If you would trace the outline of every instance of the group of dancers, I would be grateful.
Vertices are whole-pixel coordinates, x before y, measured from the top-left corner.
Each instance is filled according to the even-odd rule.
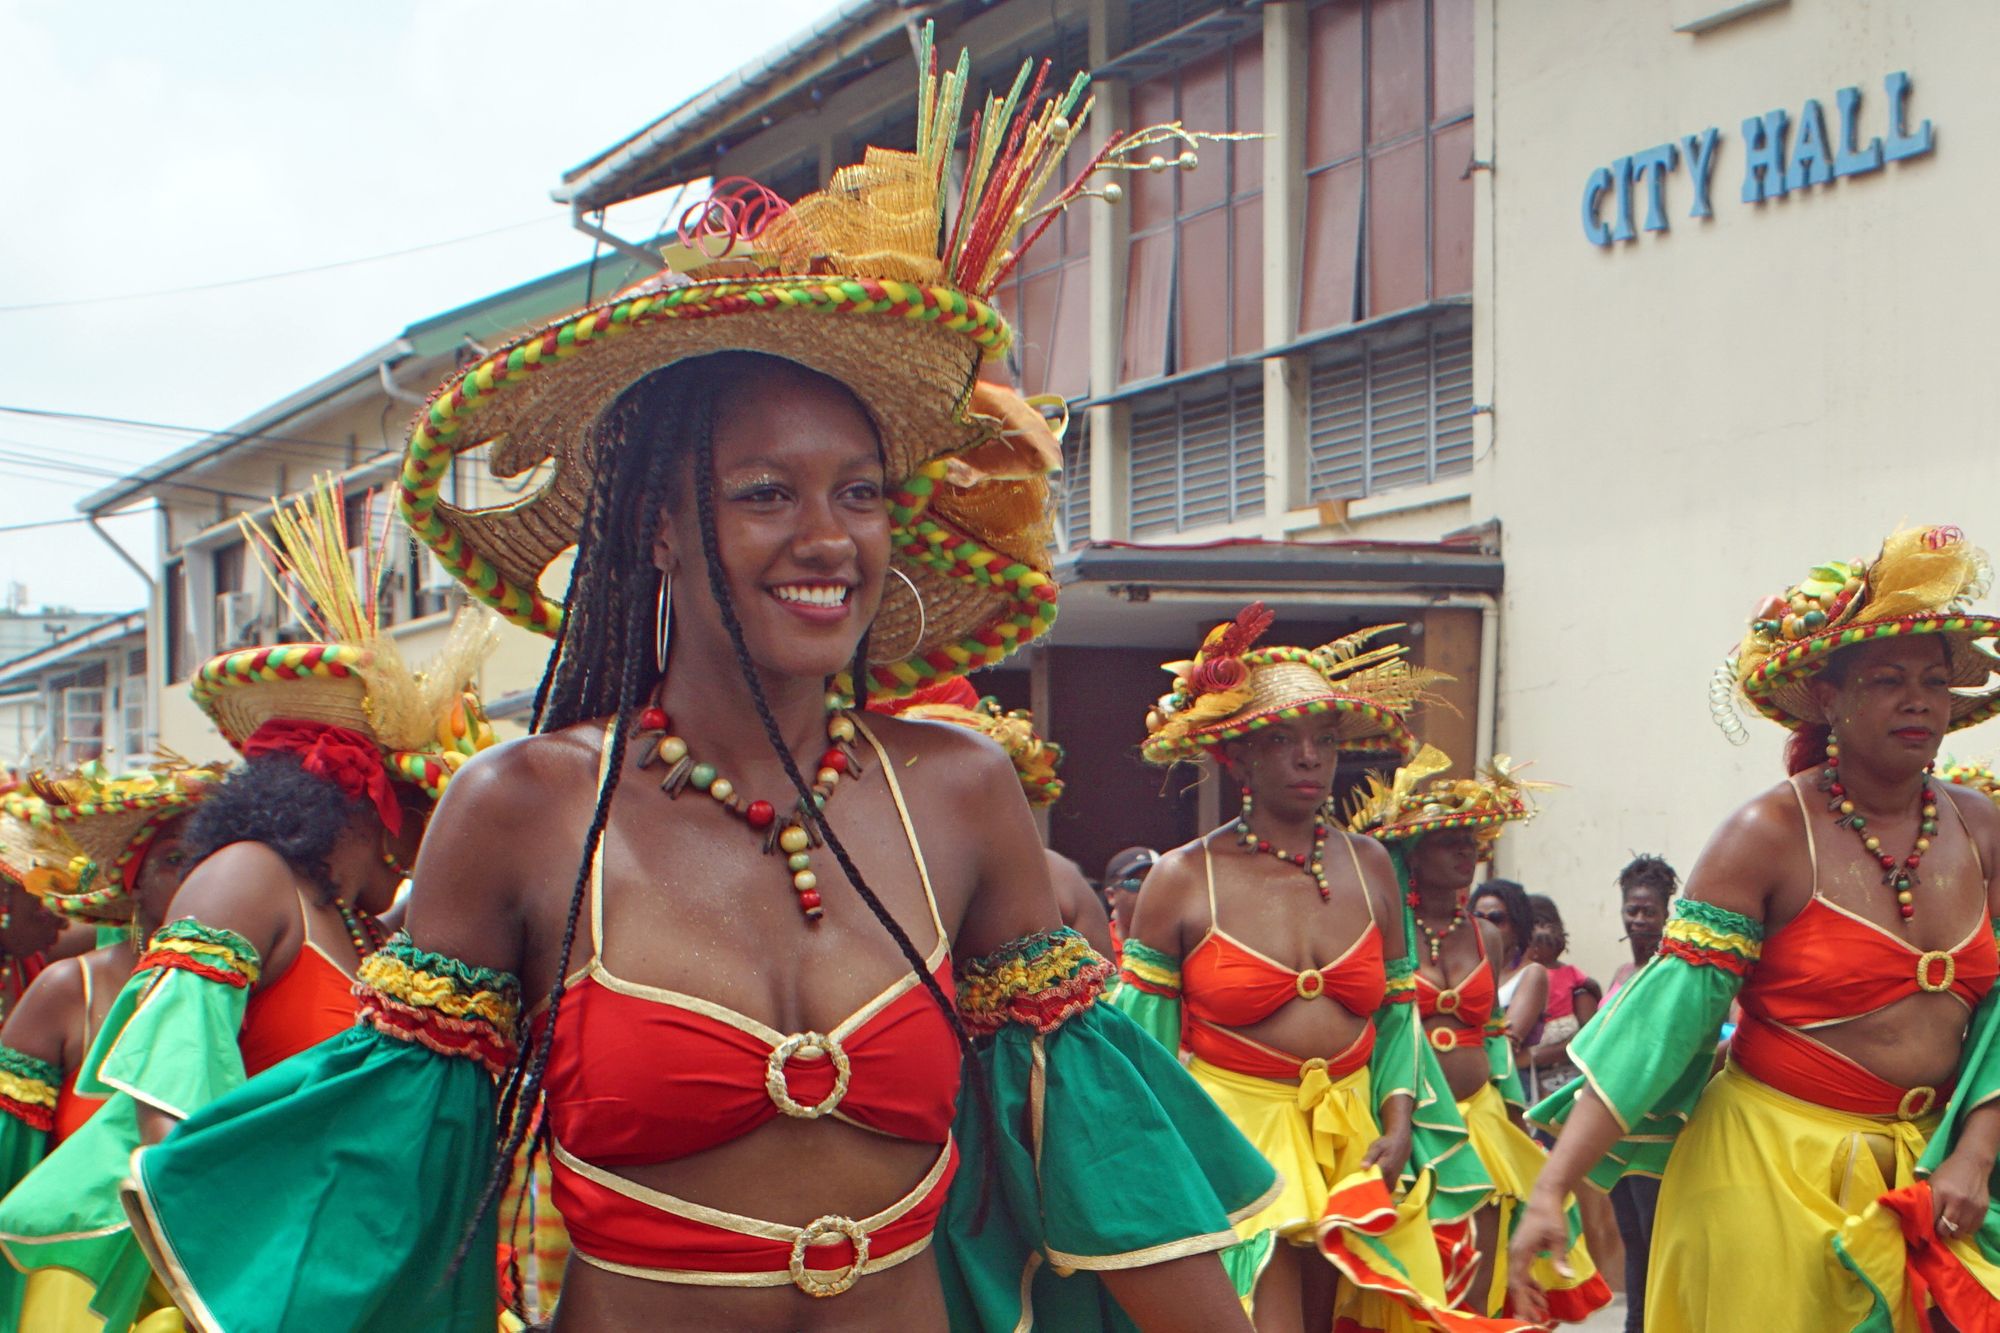
[[[1575,1191],[1661,1176],[1645,1327],[1671,1332],[2000,1327],[2000,1223],[1987,1194],[2000,1128],[1992,991],[2000,808],[1930,771],[1943,734],[1996,710],[1983,558],[1952,528],[1896,533],[1873,561],[1829,564],[1758,612],[1728,685],[1794,734],[1794,776],[1730,817],[1672,903],[1662,946],[1571,1043],[1579,1080],[1527,1107],[1498,994],[1505,944],[1465,903],[1498,836],[1534,812],[1533,786],[1503,757],[1468,778],[1410,729],[1434,681],[1377,630],[1314,647],[1271,645],[1260,606],[1210,632],[1133,734],[1153,763],[1214,762],[1243,790],[1238,817],[1167,855],[1120,858],[1115,964],[1081,935],[1028,810],[1057,796],[1056,752],[961,682],[1046,631],[1056,606],[1046,518],[1058,435],[1039,408],[979,374],[1010,336],[988,299],[1053,210],[1106,190],[1080,181],[1037,203],[1090,109],[1081,82],[1051,96],[1026,80],[975,116],[961,189],[949,188],[966,76],[925,59],[915,152],[871,151],[819,194],[706,231],[676,271],[466,366],[417,418],[399,487],[403,521],[486,606],[554,640],[528,737],[497,746],[470,685],[490,634],[469,611],[436,661],[406,667],[349,564],[340,495],[323,484],[255,532],[270,574],[319,639],[225,655],[196,674],[194,695],[241,759],[233,768],[31,774],[0,816],[0,935],[15,984],[0,1037],[0,1328],[260,1331],[731,1328],[1436,1330],[1507,1333],[1583,1317],[1610,1298],[1582,1242]],[[497,474],[545,473],[526,500],[466,511],[444,494],[456,455],[486,445]],[[1115,139],[1095,167],[1155,163],[1169,127]],[[62,962],[50,914],[107,933],[100,948]],[[1375,766],[1355,803],[1334,809],[1334,775],[1351,758]]]

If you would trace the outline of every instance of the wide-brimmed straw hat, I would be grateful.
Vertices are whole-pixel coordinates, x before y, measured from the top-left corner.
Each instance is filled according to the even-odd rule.
[[[764,353],[803,365],[846,385],[874,421],[888,468],[893,561],[915,590],[891,579],[871,636],[873,690],[900,694],[930,679],[990,665],[1053,624],[1048,474],[1060,466],[1060,448],[1044,422],[1007,391],[978,381],[980,360],[1004,355],[1013,334],[990,297],[1059,210],[1086,196],[1115,197],[1115,189],[1085,189],[1090,172],[1120,166],[1144,146],[1195,141],[1175,125],[1115,136],[1079,178],[1043,202],[1090,109],[1083,77],[1045,98],[1046,63],[1031,83],[1027,66],[1006,98],[991,98],[973,121],[961,190],[951,180],[970,61],[940,74],[925,25],[920,46],[917,143],[910,153],[872,148],[818,192],[788,204],[757,185],[731,184],[695,210],[669,258],[676,270],[511,343],[448,380],[414,422],[402,477],[401,508],[411,528],[471,592],[515,624],[553,636],[564,609],[539,589],[544,572],[577,539],[597,466],[598,424],[624,391],[657,369],[727,350]],[[486,446],[494,476],[517,478],[546,463],[550,474],[530,496],[501,507],[471,511],[445,503],[441,492],[455,456]]]
[[[1352,798],[1347,828],[1387,843],[1407,842],[1435,832],[1470,829],[1488,846],[1498,838],[1505,824],[1531,819],[1537,812],[1530,791],[1550,785],[1520,779],[1517,765],[1506,755],[1496,755],[1471,778],[1453,779],[1437,776],[1449,770],[1452,761],[1435,747],[1426,745],[1387,781],[1372,772]]]
[[[133,909],[134,878],[163,826],[193,809],[222,777],[220,768],[197,766],[175,759],[151,767],[114,774],[95,761],[68,773],[37,772],[28,776],[27,787],[35,799],[23,810],[23,822],[30,828],[33,864],[27,886],[54,912],[76,920],[110,924],[130,919]]]
[[[390,773],[439,798],[455,769],[494,738],[473,687],[475,672],[495,642],[497,628],[487,613],[468,608],[453,623],[442,651],[419,670],[406,666],[393,638],[380,627],[376,593],[387,565],[388,530],[372,543],[365,534],[361,575],[351,563],[342,487],[329,477],[320,477],[300,498],[274,508],[271,535],[246,519],[241,524],[263,571],[299,621],[317,633],[320,641],[274,645],[223,654],[200,667],[191,684],[192,697],[233,748],[240,750],[267,722],[294,721],[344,728],[376,744]]]
[[[1954,696],[1947,730],[1970,726],[2000,712],[2000,690],[1990,682],[2000,663],[1987,645],[2000,633],[2000,618],[1972,612],[1970,605],[1988,592],[1992,572],[1986,556],[1955,527],[1906,528],[1887,538],[1875,560],[1834,561],[1814,567],[1807,579],[1761,604],[1738,650],[1717,673],[1710,705],[1718,723],[1735,740],[1743,735],[1730,692],[1737,691],[1760,713],[1790,729],[1826,720],[1810,695],[1809,683],[1834,652],[1854,645],[1902,635],[1939,635],[1944,643]]]
[[[28,808],[30,800],[14,790],[0,796],[0,891],[9,886],[23,886],[33,864],[32,831],[28,823]]]
[[[1262,603],[1256,603],[1210,632],[1193,660],[1163,664],[1174,677],[1173,690],[1148,714],[1144,758],[1162,764],[1196,758],[1208,750],[1276,722],[1323,714],[1332,717],[1344,751],[1410,756],[1418,747],[1405,718],[1427,695],[1428,686],[1450,679],[1441,673],[1408,665],[1403,644],[1366,648],[1367,642],[1399,625],[1372,626],[1315,648],[1254,647],[1274,618]]]

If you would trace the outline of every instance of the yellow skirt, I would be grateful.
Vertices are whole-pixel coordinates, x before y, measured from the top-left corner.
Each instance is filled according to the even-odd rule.
[[[49,1268],[30,1273],[25,1284],[19,1327],[36,1333],[102,1333],[103,1320],[87,1308],[95,1289],[87,1280],[69,1270]],[[174,1306],[156,1279],[148,1284],[147,1298],[138,1321],[131,1326],[132,1333],[184,1333],[186,1326],[181,1312]]]
[[[1906,1249],[1893,1217],[1874,1203],[1883,1193],[1908,1186],[1938,1115],[1906,1121],[1856,1115],[1797,1099],[1758,1081],[1731,1065],[1710,1082],[1673,1150],[1659,1196],[1647,1290],[1646,1326],[1650,1333],[1818,1333],[1862,1325],[1919,1333],[1925,1325],[1912,1307],[1904,1267]],[[1969,1242],[1948,1247],[1990,1289],[2000,1290],[2000,1277]]]
[[[1472,1147],[1493,1183],[1498,1212],[1496,1253],[1491,1286],[1482,1305],[1487,1313],[1500,1314],[1507,1304],[1507,1255],[1515,1214],[1530,1196],[1547,1156],[1542,1149],[1507,1117],[1506,1103],[1490,1081],[1471,1097],[1457,1104]],[[1549,1259],[1537,1259],[1533,1274],[1548,1296],[1550,1316],[1556,1322],[1580,1322],[1591,1312],[1609,1303],[1612,1294],[1596,1270],[1578,1226],[1572,1219],[1573,1241],[1565,1258],[1571,1276],[1562,1277]],[[1573,1211],[1574,1199],[1566,1201]]]
[[[1194,1057],[1188,1071],[1279,1174],[1279,1193],[1267,1207],[1238,1224],[1237,1233],[1247,1242],[1271,1235],[1292,1245],[1317,1246],[1342,1274],[1335,1326],[1345,1331],[1489,1328],[1448,1307],[1441,1255],[1428,1220],[1429,1176],[1400,1201],[1393,1201],[1376,1168],[1361,1166],[1362,1157],[1381,1134],[1366,1067],[1334,1082],[1322,1071],[1309,1071],[1296,1085],[1235,1073]]]

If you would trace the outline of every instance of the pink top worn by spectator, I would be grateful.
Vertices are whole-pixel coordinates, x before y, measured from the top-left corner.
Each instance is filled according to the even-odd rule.
[[[1545,1021],[1569,1016],[1574,1013],[1574,993],[1578,988],[1593,989],[1595,983],[1579,968],[1569,963],[1549,969],[1549,994],[1544,1013]]]

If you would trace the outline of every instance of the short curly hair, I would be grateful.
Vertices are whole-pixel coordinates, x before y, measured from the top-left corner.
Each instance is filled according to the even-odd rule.
[[[1619,873],[1617,879],[1621,899],[1640,887],[1651,888],[1665,901],[1673,898],[1679,888],[1679,877],[1673,867],[1661,856],[1650,854],[1637,854]]]
[[[339,894],[327,860],[352,815],[366,803],[349,799],[336,783],[305,771],[297,755],[279,753],[259,756],[234,769],[208,793],[191,818],[182,845],[190,868],[226,846],[240,842],[258,842],[280,855],[296,873],[316,886],[328,902]]]

